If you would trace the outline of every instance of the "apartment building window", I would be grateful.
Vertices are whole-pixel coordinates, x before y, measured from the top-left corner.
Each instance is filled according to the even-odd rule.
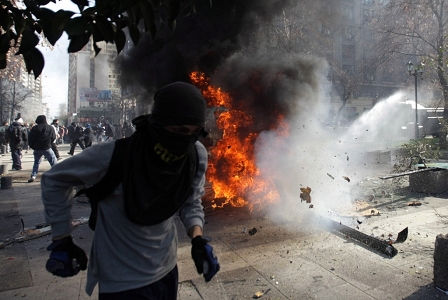
[[[373,16],[374,14],[374,10],[369,8],[364,8],[363,11],[363,15],[369,16]]]
[[[345,31],[344,37],[349,40],[352,40],[354,37],[355,31],[353,27],[347,27],[346,26]]]
[[[354,59],[355,57],[355,46],[353,45],[342,45],[342,58],[349,59]]]
[[[374,16],[374,10],[372,9],[365,8],[362,10],[363,20],[364,21],[369,21],[372,16]]]
[[[325,24],[321,23],[318,26],[319,30],[319,32],[321,32],[323,34],[327,35],[331,35],[332,33],[330,29]]]
[[[353,65],[342,65],[342,67],[343,71],[344,71],[350,76],[354,76],[355,72],[355,66]]]
[[[342,15],[343,17],[350,20],[353,19],[353,7],[346,5],[341,5],[341,9]]]
[[[377,92],[375,87],[371,86],[363,86],[362,89],[362,96],[365,97],[370,98],[374,98],[378,96]]]
[[[366,67],[363,70],[363,77],[365,81],[369,81],[372,82],[376,80],[375,73],[375,71],[370,68]]]
[[[384,70],[383,73],[383,82],[389,83],[393,83],[393,75],[392,71],[388,70]]]

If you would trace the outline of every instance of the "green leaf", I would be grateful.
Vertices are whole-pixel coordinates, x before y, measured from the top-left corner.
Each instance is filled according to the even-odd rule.
[[[37,0],[35,1],[39,4],[37,5],[44,6],[42,5],[46,5],[52,0]]]
[[[71,0],[72,2],[81,7],[89,6],[88,1],[86,0]]]
[[[66,25],[65,28],[66,33],[70,36],[82,35],[83,34],[87,31],[89,27],[89,23],[87,19],[83,16],[79,16],[69,20]]]
[[[166,2],[167,19],[169,26],[171,30],[174,30],[176,24],[175,21],[179,13],[180,9],[180,1],[178,0],[165,0]]]
[[[117,8],[117,12],[123,12],[128,10],[139,4],[139,3],[143,1],[146,2],[146,0],[129,0],[125,1],[122,1],[121,5]]]
[[[5,69],[7,65],[6,57],[5,59],[1,59],[0,57],[0,69]]]
[[[43,69],[45,64],[43,55],[42,54],[38,49],[34,48],[28,53],[27,54],[23,54],[23,56],[28,73],[31,73],[32,70],[35,78],[36,79],[40,75]]]
[[[54,18],[55,12],[49,9],[44,8],[40,8],[32,13],[40,20],[46,22],[51,23],[52,19]]]
[[[104,37],[97,24],[96,23],[92,23],[92,27],[93,33],[92,32],[94,42],[97,42],[104,41]]]
[[[125,45],[126,41],[126,36],[124,32],[120,29],[117,28],[116,32],[115,33],[115,38],[114,38],[116,46],[117,52],[118,55],[121,52]]]
[[[32,0],[24,0],[24,3],[28,10],[29,9],[34,15],[39,9],[39,7],[37,2]]]
[[[68,52],[70,53],[74,53],[80,51],[88,42],[92,33],[88,32],[80,35],[69,36],[70,40],[71,40],[68,48]]]
[[[5,33],[0,35],[0,54],[7,53],[10,47],[10,42],[11,38],[10,35],[10,31],[6,31]]]
[[[19,36],[22,34],[25,29],[27,25],[27,23],[25,19],[19,16],[14,19],[15,20],[14,25],[16,31]]]
[[[96,43],[93,43],[93,47],[95,52],[95,57],[100,53],[101,49],[101,48],[98,47]]]
[[[113,42],[114,38],[114,33],[113,28],[110,22],[107,20],[98,16],[97,15],[96,22],[96,23],[103,36],[105,41],[108,42]]]
[[[84,15],[88,15],[92,16],[95,15],[96,11],[96,7],[90,7],[86,9],[81,13]],[[98,1],[97,2],[98,4]]]
[[[55,15],[51,23],[51,25],[52,33],[51,38],[47,37],[50,43],[54,46],[58,39],[61,37],[67,23],[70,19],[71,17],[74,13],[70,11],[58,10]]]
[[[26,54],[30,52],[38,44],[39,40],[39,38],[35,35],[33,31],[31,31],[28,26],[24,31],[22,35],[22,38],[19,49],[16,55],[21,54]]]
[[[141,1],[140,3],[139,1],[139,6],[143,15],[145,22],[145,23],[147,30],[150,34],[152,39],[154,40],[156,35],[156,27],[154,23],[154,11],[152,5],[146,1]]]
[[[39,34],[41,34],[41,33],[43,30],[42,25],[38,23],[34,23],[36,24],[31,25],[31,28]]]
[[[137,46],[140,39],[140,32],[137,26],[133,24],[130,24],[128,28],[129,28],[129,33],[133,42],[135,46]]]
[[[7,13],[3,10],[1,10],[0,19],[0,27],[4,28],[5,29],[9,29],[13,24],[13,19],[12,15],[11,15]]]

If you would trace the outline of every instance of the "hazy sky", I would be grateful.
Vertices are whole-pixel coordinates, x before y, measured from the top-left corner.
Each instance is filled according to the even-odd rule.
[[[41,75],[43,92],[43,102],[48,104],[50,108],[50,114],[54,116],[59,114],[59,104],[63,103],[67,103],[68,91],[68,57],[67,48],[68,44],[67,37],[65,34],[52,50],[40,48],[44,56],[45,62],[45,66]]]
[[[48,104],[51,110],[50,115],[55,116],[59,114],[59,105],[62,103],[67,103],[68,93],[68,55],[67,50],[69,42],[68,40],[68,36],[64,33],[58,41],[52,50],[43,47],[39,47],[44,56],[45,64],[43,71],[41,75],[43,92],[43,102]],[[52,2],[44,7],[57,11],[61,9],[68,10],[75,12],[79,11],[76,5],[74,5],[71,1],[66,0],[62,1],[58,1],[56,5]]]

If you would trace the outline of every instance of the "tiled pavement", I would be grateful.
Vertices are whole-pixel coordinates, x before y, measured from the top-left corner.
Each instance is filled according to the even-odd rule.
[[[249,299],[261,294],[260,299],[448,299],[448,296],[433,287],[433,259],[435,235],[447,233],[448,217],[448,194],[434,195],[411,193],[405,188],[395,191],[392,197],[377,197],[366,209],[373,208],[381,211],[381,215],[373,216],[363,215],[359,209],[355,215],[340,216],[341,221],[354,228],[353,219],[363,217],[359,230],[367,234],[378,236],[389,233],[395,233],[409,226],[409,236],[405,243],[395,245],[399,252],[394,258],[388,258],[348,238],[310,224],[318,217],[309,209],[304,210],[300,203],[289,205],[289,210],[297,210],[297,219],[291,213],[275,216],[269,213],[269,205],[262,210],[249,211],[245,208],[212,209],[206,202],[206,234],[213,238],[212,242],[221,264],[221,270],[211,282],[207,283],[197,274],[190,256],[190,244],[179,222],[179,260],[180,282],[178,300],[212,299]],[[54,277],[45,270],[44,265],[48,255],[46,248],[50,242],[50,235],[45,235],[32,240],[7,244],[0,252],[0,299],[97,299],[96,290],[91,298],[84,293],[86,273],[82,272],[75,277],[67,279]],[[31,173],[32,157],[30,152],[24,155],[24,170],[7,173],[13,177],[13,188],[0,190],[0,241],[14,238],[22,228],[21,218],[26,228],[32,228],[45,221],[42,212],[43,208],[40,199],[40,176],[34,183],[26,183]],[[87,225],[78,225],[73,231],[74,239],[87,251],[93,235]],[[358,191],[370,191],[385,187],[383,182],[373,179],[375,174],[356,183]],[[90,209],[87,204],[74,202],[73,218],[87,217]],[[423,205],[411,208],[405,204],[412,200],[419,200]],[[62,157],[68,158],[66,146],[61,146]],[[40,170],[44,171],[50,167],[47,162],[42,162]],[[247,234],[250,228],[257,228],[257,233],[252,235]],[[7,156],[2,158],[2,164],[10,161]]]

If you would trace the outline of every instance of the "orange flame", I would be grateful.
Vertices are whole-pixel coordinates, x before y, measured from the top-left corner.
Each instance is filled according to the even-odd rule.
[[[228,93],[224,92],[218,87],[214,87],[209,84],[209,79],[201,72],[192,72],[190,76],[192,83],[199,87],[209,107],[215,107],[216,126],[222,131],[222,137],[210,151],[209,164],[206,176],[208,181],[212,184],[215,195],[213,207],[222,207],[227,204],[237,207],[247,206],[252,210],[255,204],[262,205],[264,201],[273,202],[278,201],[279,197],[272,180],[266,180],[266,175],[262,176],[255,163],[254,144],[259,134],[255,133],[242,134],[242,129],[247,128],[254,123],[254,119],[248,112],[232,109],[233,100]],[[283,117],[279,115],[277,127],[272,129],[280,130],[280,135],[287,135],[288,127]],[[222,204],[215,203],[217,199],[223,200]]]

